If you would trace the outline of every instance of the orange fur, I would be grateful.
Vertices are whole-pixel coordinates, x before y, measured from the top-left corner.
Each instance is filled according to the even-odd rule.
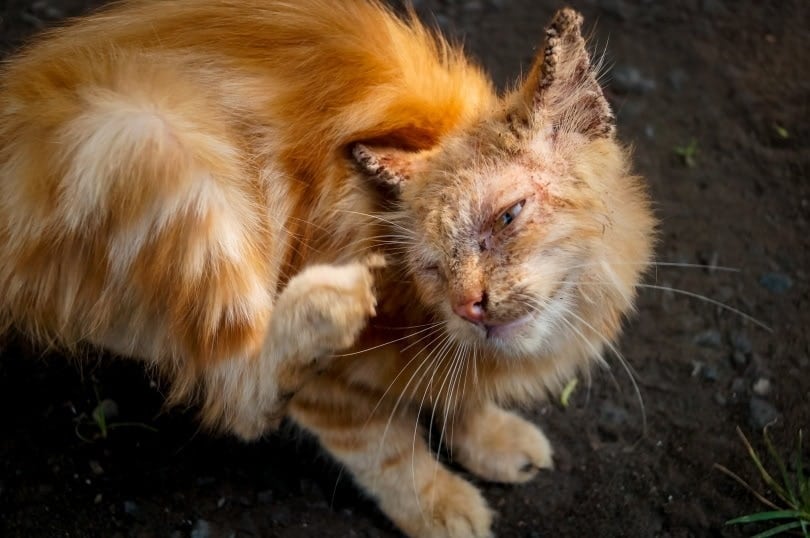
[[[547,30],[545,44],[526,80],[514,92],[498,98],[487,78],[456,49],[423,27],[414,16],[400,18],[375,1],[279,0],[130,0],[45,35],[7,62],[0,76],[0,257],[0,329],[13,326],[43,343],[69,349],[84,341],[145,361],[171,380],[170,402],[199,401],[203,422],[249,439],[262,435],[287,415],[318,438],[405,532],[414,536],[488,536],[493,514],[477,490],[433,459],[414,422],[425,409],[438,425],[458,424],[457,436],[447,440],[463,465],[487,479],[518,483],[551,464],[552,449],[540,430],[497,405],[532,401],[582,369],[616,338],[650,254],[653,222],[641,181],[630,174],[626,152],[615,140],[612,114],[596,82],[580,32],[581,16],[562,9]]]

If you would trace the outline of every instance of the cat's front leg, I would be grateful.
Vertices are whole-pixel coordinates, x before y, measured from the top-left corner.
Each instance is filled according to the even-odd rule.
[[[275,303],[273,316],[263,351],[266,375],[270,376],[277,385],[278,397],[273,407],[264,412],[279,421],[283,415],[288,401],[313,374],[324,367],[323,360],[335,352],[351,347],[369,319],[375,315],[377,302],[373,289],[374,280],[373,271],[385,267],[384,257],[374,254],[362,261],[343,265],[317,265],[309,267],[291,279]]]
[[[253,357],[237,357],[208,366],[203,372],[204,392],[202,419],[208,424],[228,431],[245,440],[254,439],[277,427],[286,414],[289,401],[305,383],[328,364],[328,356],[350,347],[376,310],[376,300],[373,289],[375,270],[383,267],[385,263],[383,256],[373,255],[362,261],[341,265],[312,265],[291,279],[275,301],[271,318],[261,350]]]
[[[450,438],[450,446],[452,458],[474,474],[487,480],[498,482],[516,483],[525,482],[534,477],[540,469],[553,467],[553,451],[549,441],[538,427],[514,413],[502,409],[491,402],[459,411],[458,416],[452,418],[453,426],[453,434]]]
[[[428,449],[414,409],[394,411],[378,403],[382,395],[363,386],[353,386],[339,379],[319,376],[303,387],[290,403],[290,416],[301,426],[316,436],[324,448],[350,472],[358,485],[377,501],[381,509],[406,535],[415,538],[487,538],[492,536],[491,529],[493,514],[477,488],[442,465]]]

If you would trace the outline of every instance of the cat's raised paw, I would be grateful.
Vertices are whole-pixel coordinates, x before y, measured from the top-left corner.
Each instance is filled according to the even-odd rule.
[[[452,450],[453,458],[471,472],[484,479],[497,482],[516,483],[525,482],[533,478],[541,468],[553,468],[553,452],[550,442],[538,427],[515,414],[501,409],[493,405],[489,405],[469,414],[462,420],[463,426],[454,433]]]
[[[291,280],[277,302],[277,312],[284,308],[287,336],[298,343],[304,356],[319,357],[349,348],[353,345],[359,334],[367,325],[368,319],[376,315],[377,302],[374,291],[374,271],[385,267],[385,258],[380,255],[371,255],[362,261],[341,265],[316,265],[308,268]]]

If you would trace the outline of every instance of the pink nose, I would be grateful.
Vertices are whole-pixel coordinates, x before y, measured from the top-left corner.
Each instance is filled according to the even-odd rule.
[[[483,299],[481,295],[477,295],[460,300],[454,304],[453,309],[458,316],[473,323],[481,323],[484,319]]]

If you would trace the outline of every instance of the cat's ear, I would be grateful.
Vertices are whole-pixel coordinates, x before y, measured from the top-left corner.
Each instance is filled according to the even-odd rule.
[[[615,118],[596,78],[596,69],[592,66],[581,31],[583,16],[569,7],[556,12],[550,24],[546,29],[544,42],[521,92],[535,117],[551,122],[554,127],[581,134],[591,139],[612,136],[615,130]]]
[[[369,146],[358,143],[353,146],[351,152],[353,158],[360,170],[377,184],[396,195],[400,194],[406,182],[424,166],[424,152],[412,151],[390,147]]]

